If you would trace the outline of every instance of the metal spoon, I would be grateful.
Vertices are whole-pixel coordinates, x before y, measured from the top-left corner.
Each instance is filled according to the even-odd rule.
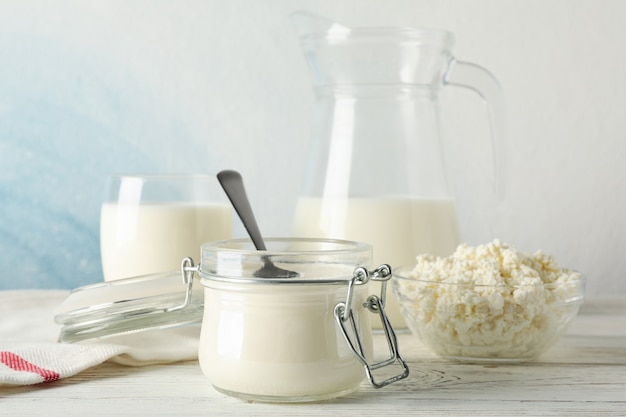
[[[222,170],[217,175],[218,180],[228,197],[236,212],[240,218],[254,245],[257,250],[263,251],[267,250],[246,193],[242,177],[239,172],[232,170]],[[264,265],[258,270],[253,273],[254,277],[267,278],[286,278],[297,277],[299,273],[280,268],[274,265],[268,256],[262,256]]]

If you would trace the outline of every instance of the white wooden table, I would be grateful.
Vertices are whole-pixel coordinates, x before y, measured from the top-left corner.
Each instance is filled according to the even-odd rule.
[[[565,337],[537,361],[529,364],[491,366],[458,364],[439,359],[430,353],[410,334],[399,334],[400,348],[412,371],[408,379],[379,390],[374,389],[364,383],[360,390],[346,397],[322,403],[286,405],[250,403],[224,396],[213,390],[209,382],[202,374],[196,362],[135,368],[106,363],[67,379],[35,386],[0,388],[0,416],[104,416],[121,415],[144,416],[244,416],[257,415],[290,416],[300,415],[361,416],[417,416],[626,416],[626,298],[588,300]],[[384,348],[382,337],[376,336],[377,348]]]

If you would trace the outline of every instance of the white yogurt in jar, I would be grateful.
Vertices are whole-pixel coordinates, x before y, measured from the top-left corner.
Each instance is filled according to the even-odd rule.
[[[356,389],[367,376],[371,383],[379,387],[407,376],[408,370],[396,350],[391,356],[404,366],[404,374],[380,383],[374,381],[372,370],[385,366],[390,362],[372,364],[371,317],[377,318],[380,306],[372,295],[372,271],[367,271],[371,258],[371,246],[364,243],[327,239],[278,238],[265,240],[269,251],[257,251],[248,239],[204,243],[201,248],[202,256],[199,271],[204,288],[205,304],[198,356],[202,370],[217,390],[242,399],[269,402],[297,402],[322,400],[344,395]],[[297,273],[288,277],[259,278],[255,272],[267,269],[268,260],[278,267]],[[386,331],[388,338],[395,340],[393,329]],[[369,308],[378,311],[372,315]]]
[[[205,307],[199,349],[199,358],[202,369],[214,387],[220,391],[243,398],[271,401],[300,401],[324,399],[346,394],[356,389],[365,377],[364,368],[350,349],[335,321],[334,308],[336,304],[345,301],[348,285],[282,284],[251,284],[217,283],[204,280],[205,290]],[[372,345],[369,312],[362,306],[368,295],[368,284],[355,289],[354,301],[357,324],[367,356],[371,356]]]

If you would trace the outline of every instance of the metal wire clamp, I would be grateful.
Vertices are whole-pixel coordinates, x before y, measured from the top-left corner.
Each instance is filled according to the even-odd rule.
[[[392,275],[390,265],[383,264],[371,272],[362,267],[356,268],[348,285],[348,291],[345,302],[340,302],[335,306],[334,315],[344,337],[350,348],[364,367],[369,383],[376,388],[380,388],[405,378],[409,376],[409,368],[399,353],[397,338],[389,319],[384,309],[384,302],[386,295],[386,284]],[[373,313],[377,314],[380,318],[389,349],[389,358],[378,362],[369,363],[365,355],[358,329],[354,317],[352,305],[354,286],[366,284],[369,280],[381,282],[381,292],[380,296],[370,294],[363,306]],[[402,372],[379,382],[374,379],[373,371],[396,363],[401,367]]]

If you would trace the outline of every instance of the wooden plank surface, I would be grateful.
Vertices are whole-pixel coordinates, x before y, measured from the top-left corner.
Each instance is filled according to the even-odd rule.
[[[108,416],[113,415],[176,416],[237,416],[260,415],[285,416],[305,415],[352,416],[361,415],[414,416],[626,416],[626,298],[612,304],[588,303],[565,336],[536,362],[519,365],[473,365],[448,362],[435,357],[409,333],[399,334],[400,347],[411,368],[411,375],[408,379],[379,390],[363,384],[358,391],[346,397],[321,403],[284,405],[251,403],[231,398],[215,392],[194,361],[174,365],[133,368],[107,363],[83,372],[75,377],[33,387],[0,388],[0,416]],[[377,350],[383,351],[384,341],[376,335]]]

